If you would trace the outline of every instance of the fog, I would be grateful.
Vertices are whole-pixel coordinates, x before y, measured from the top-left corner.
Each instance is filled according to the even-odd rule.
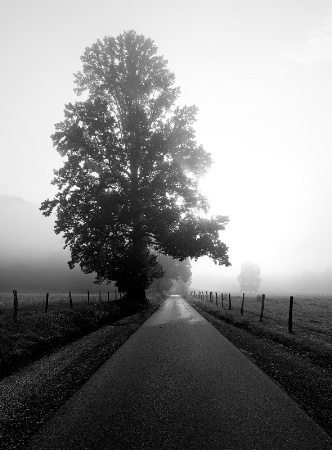
[[[330,180],[332,163],[332,2],[328,0],[186,0],[165,2],[161,0],[102,0],[59,1],[2,2],[0,20],[1,41],[5,43],[1,51],[1,82],[0,194],[23,199],[31,205],[21,203],[20,212],[1,215],[1,289],[12,289],[16,275],[28,280],[32,271],[51,270],[54,261],[60,269],[54,270],[54,284],[74,275],[66,266],[69,255],[63,252],[61,242],[54,234],[52,220],[43,218],[37,208],[41,202],[56,192],[50,184],[53,173],[62,163],[51,143],[50,135],[54,132],[54,124],[62,120],[64,104],[77,99],[73,92],[73,74],[81,68],[80,58],[85,48],[106,35],[116,36],[126,30],[133,29],[154,40],[161,54],[167,59],[182,93],[178,103],[198,106],[197,141],[212,155],[214,165],[201,183],[201,189],[211,202],[211,214],[230,215],[230,223],[220,237],[228,245],[232,268],[217,267],[205,258],[193,264],[193,285],[198,289],[238,290],[237,279],[242,262],[249,260],[261,267],[262,289],[298,292],[332,292],[332,184]],[[9,269],[20,261],[20,270]],[[35,214],[27,222],[33,204]],[[74,276],[85,278],[77,270]],[[64,290],[74,281],[71,277]]]
[[[78,266],[71,271],[66,263],[70,258],[69,249],[63,250],[64,243],[61,237],[56,235],[53,230],[54,224],[54,217],[45,218],[36,206],[19,198],[0,195],[0,210],[1,214],[0,229],[0,246],[1,250],[0,265],[0,292],[10,292],[15,289],[21,292],[49,292],[58,293],[71,291],[77,293],[82,293],[87,291],[96,292],[100,289],[99,285],[94,284],[94,274],[84,275]],[[332,293],[332,270],[328,268],[317,270],[295,270],[286,273],[281,267],[279,272],[271,273],[265,273],[263,267],[261,274],[262,280],[260,292],[279,292],[291,295],[297,293]],[[193,277],[191,289],[212,291],[239,292],[239,285],[236,279],[242,269],[236,264],[228,268],[215,265],[212,261],[205,257],[196,262],[191,261]],[[114,288],[104,283],[101,288],[105,291]]]
[[[261,284],[257,294],[265,293],[266,294],[274,294],[293,295],[306,293],[311,294],[319,293],[324,294],[332,294],[332,268],[305,270],[297,270],[286,272],[281,267],[280,272],[271,273],[261,270]],[[240,289],[237,277],[240,273],[242,267],[222,268],[215,266],[208,260],[196,263],[192,262],[193,278],[193,282],[190,289],[198,291],[202,290],[207,291],[242,293]]]
[[[37,205],[30,204],[22,199],[0,195],[0,212],[1,216],[0,227],[0,292],[11,292],[15,289],[20,292],[43,293],[47,292],[59,293],[66,292],[81,293],[89,290],[97,293],[99,289],[108,290],[112,287],[104,285],[100,286],[93,283],[95,278],[93,274],[89,275],[83,274],[78,267],[70,271],[67,262],[70,258],[70,252],[63,249],[64,244],[61,237],[55,235],[53,230],[54,222],[54,217],[46,218],[41,214]]]

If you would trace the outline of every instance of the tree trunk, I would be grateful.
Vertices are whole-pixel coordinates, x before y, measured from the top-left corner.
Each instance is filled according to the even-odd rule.
[[[126,291],[125,297],[127,301],[138,303],[147,303],[148,299],[146,298],[146,294],[144,286],[137,284],[138,285],[133,285],[127,288]]]
[[[125,286],[126,292],[125,296],[128,301],[138,303],[148,303],[145,292],[146,288],[150,283],[147,282],[148,278],[148,273],[150,269],[148,260],[147,241],[142,230],[142,201],[139,189],[139,164],[141,147],[139,134],[139,130],[135,130],[132,141],[130,144],[130,200],[130,212],[132,223],[132,228],[131,241],[132,241],[131,273],[132,277],[129,283]]]

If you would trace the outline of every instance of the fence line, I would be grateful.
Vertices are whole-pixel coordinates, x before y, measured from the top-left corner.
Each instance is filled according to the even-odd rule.
[[[288,329],[289,333],[293,333],[293,313],[294,297],[290,296],[288,316]],[[265,301],[266,297],[263,293],[261,296],[261,304],[259,320],[261,322],[263,321],[265,306]],[[196,291],[189,291],[188,295],[197,298],[204,301],[204,291]],[[211,290],[208,297],[208,290],[206,293],[205,300],[213,304],[213,293]],[[240,314],[243,316],[244,312],[245,292],[242,295],[242,301],[240,310]],[[231,311],[232,309],[231,292],[228,295],[228,307],[227,309]],[[221,308],[224,309],[224,294],[222,291],[220,294],[221,304]],[[218,294],[219,293],[215,292],[215,305],[218,306]]]
[[[7,301],[12,299],[13,301],[12,305],[13,311],[13,321],[16,323],[19,315],[19,305],[24,304],[24,300],[19,302],[19,296],[17,290],[13,290],[13,296],[3,298],[1,299]],[[44,312],[48,314],[50,303],[50,293],[46,293]],[[74,306],[73,297],[71,291],[69,291],[69,307],[71,310]],[[115,300],[117,300],[119,291],[115,289],[113,296]],[[87,304],[90,304],[90,291],[87,291]],[[102,302],[102,294],[100,290],[98,293],[99,302]],[[111,292],[107,291],[107,303],[111,302],[110,301],[110,293]],[[60,302],[58,301],[55,303],[59,304]],[[79,293],[75,295],[80,295]]]
[[[18,300],[17,291],[15,290],[13,290],[14,301],[13,302],[13,319],[15,323],[17,321],[18,309]]]
[[[260,321],[262,321],[263,317],[265,302],[265,294],[262,294],[261,312],[260,315]]]
[[[290,297],[289,312],[288,327],[289,333],[292,333],[293,331],[292,327],[293,319],[293,296]]]

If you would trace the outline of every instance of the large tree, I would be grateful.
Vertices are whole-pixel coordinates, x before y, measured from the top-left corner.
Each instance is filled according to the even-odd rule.
[[[52,137],[55,147],[64,160],[63,167],[56,171],[53,183],[59,189],[54,199],[44,201],[41,206],[44,215],[49,216],[55,207],[57,218],[54,232],[62,233],[71,253],[70,268],[79,264],[84,273],[96,272],[96,282],[115,280],[119,289],[129,298],[140,300],[145,299],[145,291],[154,279],[163,275],[157,260],[156,251],[182,260],[207,255],[220,265],[229,265],[226,245],[219,240],[219,233],[228,221],[228,217],[220,216],[209,218],[199,217],[198,212],[208,213],[208,204],[197,188],[198,179],[211,166],[211,156],[196,142],[193,126],[197,112],[196,106],[176,106],[179,89],[174,86],[174,74],[167,69],[167,61],[157,54],[157,49],[151,40],[129,30],[116,38],[106,37],[86,49],[82,58],[83,70],[76,74],[76,94],[85,93],[84,101],[66,104],[64,121],[56,125],[56,132]]]

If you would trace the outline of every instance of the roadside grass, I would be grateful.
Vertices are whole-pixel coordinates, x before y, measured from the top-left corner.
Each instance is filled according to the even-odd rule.
[[[194,296],[188,296],[187,299],[219,319],[250,332],[257,336],[269,339],[302,354],[323,367],[332,369],[332,296],[316,294],[311,295],[298,295],[294,297],[293,322],[293,333],[288,333],[288,326],[289,296],[266,295],[263,319],[260,322],[261,302],[261,296],[245,296],[243,316],[240,312],[242,301],[242,295],[231,295],[231,309],[229,309],[228,296],[224,295],[223,308],[221,304],[221,296],[218,294],[218,305],[216,305],[216,298],[212,295],[212,303],[207,297],[205,300]]]
[[[241,316],[242,295],[231,295],[232,309],[228,309],[228,297],[223,309],[220,303],[216,306],[214,297],[213,304],[207,299],[203,300],[189,295],[187,301],[258,367],[271,378],[309,414],[324,430],[332,436],[332,354],[331,297],[325,295],[295,296],[293,333],[288,332],[288,315],[289,297],[266,295],[263,321],[260,321],[261,297],[245,298],[244,312]]]
[[[8,294],[0,295],[0,379],[36,360],[52,352],[56,349],[85,335],[92,332],[105,325],[110,324],[144,309],[148,305],[132,304],[124,301],[113,299],[109,302],[104,299],[99,302],[99,295],[91,296],[88,304],[86,295],[72,295],[73,303],[73,308],[70,308],[68,295],[51,295],[49,301],[49,308],[45,313],[45,296],[40,294],[20,294],[17,321],[13,320],[12,297]]]

